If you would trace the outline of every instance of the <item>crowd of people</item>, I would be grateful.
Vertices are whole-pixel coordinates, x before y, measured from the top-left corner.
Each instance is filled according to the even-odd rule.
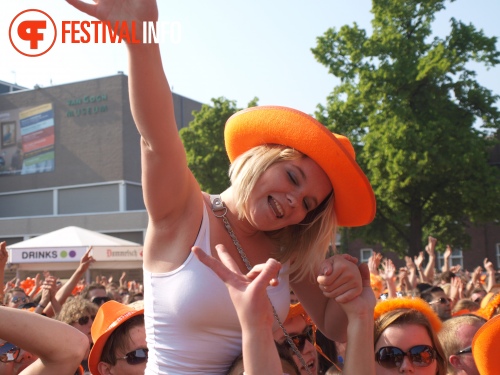
[[[290,309],[281,327],[273,327],[275,316],[266,289],[279,283],[277,276],[283,265],[272,258],[248,274],[241,273],[237,264],[224,246],[217,246],[218,260],[197,247],[193,249],[194,255],[225,284],[236,310],[242,331],[242,348],[224,374],[298,374],[302,375],[363,374],[387,375],[394,373],[477,375],[494,374],[500,365],[498,357],[493,354],[494,347],[500,344],[500,284],[494,266],[487,260],[471,272],[446,265],[438,272],[430,267],[419,271],[421,254],[413,259],[406,257],[406,266],[396,271],[392,261],[375,252],[367,263],[359,266],[363,288],[362,293],[351,301],[339,304],[347,316],[347,336],[345,341],[333,341],[322,333],[290,289]],[[7,281],[1,285],[3,305],[0,309],[0,374],[11,375],[22,374],[144,374],[149,355],[144,316],[143,286],[137,282],[127,282],[125,272],[117,283],[107,277],[100,277],[86,285],[83,276],[93,260],[88,249],[71,278],[63,282],[47,272],[25,280]],[[427,265],[432,264],[437,240],[429,236]],[[7,259],[6,243],[0,244],[0,274],[4,270]]]
[[[143,285],[126,282],[126,273],[117,283],[104,277],[86,285],[81,279],[93,261],[89,249],[68,281],[62,282],[48,272],[25,281],[13,280],[2,285],[4,307],[0,307],[0,373],[5,374],[81,374],[212,375],[235,374],[367,374],[388,375],[395,372],[414,374],[493,374],[498,368],[493,351],[498,342],[500,294],[496,294],[496,274],[491,262],[485,259],[486,285],[480,267],[469,274],[449,264],[451,248],[445,251],[445,269],[435,272],[436,238],[428,237],[426,266],[423,252],[413,259],[406,257],[406,267],[397,270],[392,261],[375,252],[367,264],[359,264],[355,257],[345,254],[327,255],[338,226],[353,227],[369,224],[375,216],[376,202],[372,187],[356,161],[354,146],[345,136],[332,133],[312,117],[289,107],[259,106],[240,111],[227,120],[224,131],[225,146],[230,162],[230,186],[218,196],[204,193],[190,170],[175,120],[172,96],[157,43],[128,43],[127,47],[129,64],[128,79],[131,110],[141,138],[142,187],[149,221],[143,251]],[[108,24],[134,25],[135,40],[141,40],[142,26],[159,21],[156,0],[102,0],[96,1],[66,0],[71,6]],[[1,244],[0,260],[1,282],[6,260],[5,242]]]

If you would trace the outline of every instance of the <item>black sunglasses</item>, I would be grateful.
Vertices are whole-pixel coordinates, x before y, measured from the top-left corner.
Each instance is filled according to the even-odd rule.
[[[5,363],[13,361],[15,361],[18,357],[20,353],[20,348],[11,343],[7,342],[0,346],[0,362]]]
[[[411,348],[406,352],[399,348],[391,346],[381,348],[376,352],[375,357],[376,361],[383,367],[388,369],[399,368],[402,364],[406,355],[415,367],[427,367],[436,359],[436,353],[435,349],[427,345],[418,345]]]
[[[91,299],[91,302],[99,306],[100,306],[106,302],[110,301],[111,300],[110,298],[106,296],[107,297],[95,297]]]
[[[448,298],[442,297],[434,301],[431,301],[430,304],[440,303],[441,304],[448,304],[452,301]]]
[[[82,326],[86,325],[89,321],[90,318],[93,322],[94,321],[96,316],[94,315],[90,315],[92,316],[85,316],[78,319],[78,324]]]
[[[11,302],[14,303],[18,303],[16,302],[21,301],[23,303],[27,303],[29,300],[30,299],[26,297],[22,297],[14,296],[16,297],[12,297]]]
[[[297,348],[298,350],[302,352],[304,348],[306,340],[314,344],[314,332],[312,326],[310,326],[306,328],[306,330],[301,334],[289,336]],[[289,345],[287,341],[283,342]]]
[[[130,365],[136,365],[141,364],[147,361],[148,357],[148,349],[146,348],[140,348],[128,353],[123,357],[119,358],[116,359],[119,360],[126,360],[126,362]]]
[[[472,353],[472,347],[470,346],[468,347],[463,349],[455,353],[455,355],[459,355],[464,354]]]

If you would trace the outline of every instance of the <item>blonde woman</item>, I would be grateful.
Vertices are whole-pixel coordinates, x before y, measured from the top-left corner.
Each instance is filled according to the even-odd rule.
[[[361,277],[355,264],[339,256],[324,260],[329,245],[334,239],[336,226],[359,226],[369,223],[375,215],[375,198],[369,182],[355,160],[354,150],[348,139],[330,132],[310,116],[293,109],[274,106],[250,108],[235,115],[227,122],[225,132],[226,148],[231,165],[230,172],[231,186],[218,196],[212,197],[203,192],[188,167],[184,148],[176,125],[171,90],[163,69],[159,46],[155,44],[132,43],[127,45],[129,61],[129,89],[132,113],[141,138],[142,184],[149,221],[144,247],[145,320],[149,353],[146,374],[224,374],[241,350],[242,338],[241,327],[227,290],[221,281],[190,253],[194,244],[216,258],[215,245],[221,244],[226,247],[241,271],[248,272],[254,266],[273,258],[283,263],[279,286],[268,294],[281,322],[287,316],[290,286],[315,323],[331,339],[342,341],[346,338],[346,316],[338,304],[356,298],[362,291]],[[101,0],[92,4],[78,0],[67,0],[76,8],[99,19],[128,26],[137,32],[135,39],[141,40],[143,22],[158,22],[158,10],[155,0]]]

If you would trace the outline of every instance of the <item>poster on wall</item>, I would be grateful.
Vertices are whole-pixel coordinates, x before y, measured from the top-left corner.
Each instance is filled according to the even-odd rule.
[[[54,115],[52,103],[48,103],[42,105],[20,108],[0,113],[0,176],[16,174],[28,174],[50,172],[54,170]]]

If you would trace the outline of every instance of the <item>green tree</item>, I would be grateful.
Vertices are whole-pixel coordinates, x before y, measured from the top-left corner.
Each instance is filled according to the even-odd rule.
[[[449,35],[443,38],[432,36],[432,24],[436,13],[445,8],[445,0],[372,0],[373,31],[370,36],[356,25],[327,30],[317,41],[317,46],[312,50],[317,60],[328,68],[329,72],[340,79],[340,83],[328,98],[326,106],[319,105],[315,116],[333,131],[344,134],[353,140],[359,161],[372,183],[377,199],[377,216],[371,225],[353,230],[350,236],[357,236],[401,253],[417,254],[430,233],[442,242],[466,248],[469,240],[465,230],[468,224],[500,218],[500,170],[488,164],[488,153],[496,138],[500,123],[500,115],[496,104],[499,98],[476,81],[476,72],[470,68],[472,61],[490,68],[499,63],[500,54],[496,49],[496,37],[486,37],[482,31],[451,18]]]
[[[203,105],[200,111],[195,111],[193,120],[187,127],[180,130],[180,136],[185,148],[187,155],[188,165],[200,185],[202,190],[211,193],[219,193],[225,190],[229,185],[229,179],[228,175],[229,165],[229,160],[226,153],[224,143],[224,127],[228,118],[235,113],[240,110],[234,101],[221,97],[212,99],[212,105]],[[248,105],[248,107],[257,106],[258,99],[254,98]]]

